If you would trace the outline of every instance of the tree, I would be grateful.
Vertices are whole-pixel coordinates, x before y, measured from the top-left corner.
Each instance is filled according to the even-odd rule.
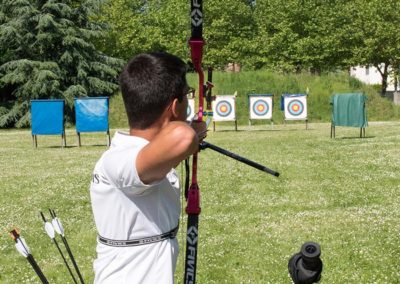
[[[182,58],[189,60],[189,50],[187,42],[190,36],[189,2],[180,0],[149,0],[145,1],[139,0],[115,0],[107,2],[103,7],[102,15],[98,20],[107,23],[111,27],[108,39],[103,42],[103,47],[114,55],[127,59],[138,53],[152,51],[168,51]],[[248,59],[249,42],[254,33],[254,24],[251,12],[251,8],[246,0],[229,0],[225,1],[212,0],[203,2],[204,16],[204,37],[206,41],[205,51],[207,55],[204,59],[205,64],[211,64],[215,67],[223,67],[229,62],[242,62]]]
[[[325,71],[329,71],[346,66],[352,55],[351,51],[353,42],[352,31],[352,16],[348,9],[348,1],[342,0],[290,0],[284,1],[271,0],[267,1],[257,1],[254,10],[254,18],[257,23],[257,36],[254,40],[254,45],[257,52],[258,67],[267,66],[273,69],[288,72],[305,70],[319,73]]]
[[[103,49],[115,56],[117,56],[126,60],[139,53],[153,51],[167,51],[183,58],[188,57],[188,52],[187,41],[189,37],[189,3],[181,0],[148,0],[144,1],[140,0],[115,0],[107,1],[102,7],[102,13],[96,20],[105,23],[109,26],[109,31],[108,35],[101,44]]]
[[[203,2],[204,16],[204,37],[206,41],[204,63],[222,69],[228,62],[237,62],[249,69],[267,68],[285,72],[309,71],[319,73],[348,68],[358,64],[372,64],[378,67],[382,63],[388,62],[394,66],[400,66],[398,46],[400,34],[396,29],[399,25],[399,1],[391,0],[357,0],[353,1],[345,0],[229,0],[223,1],[209,0]],[[113,55],[127,59],[138,53],[150,51],[168,51],[188,60],[189,56],[187,41],[190,36],[189,2],[179,0],[107,0],[98,22],[108,23],[110,30],[107,36],[100,44],[104,50]],[[380,69],[385,77],[385,68]]]
[[[62,98],[66,100],[68,119],[72,118],[73,97],[111,95],[118,87],[115,80],[123,61],[108,56],[98,51],[91,41],[98,40],[102,35],[103,31],[101,26],[89,20],[97,10],[96,1],[67,1],[45,0],[39,1],[17,0],[0,0],[0,17],[2,22],[0,28],[0,45],[5,55],[0,58],[0,89],[8,91],[8,97],[11,101],[3,102],[3,107],[0,111],[0,127],[21,127],[29,125],[30,120],[29,105],[31,99]]]
[[[393,72],[396,77],[400,63],[400,34],[398,30],[400,26],[400,2],[396,0],[376,0],[364,1],[358,0],[354,2],[356,12],[354,20],[357,27],[358,43],[355,47],[354,54],[354,63],[361,65],[371,65],[375,66],[381,75],[382,79],[381,90],[381,96],[385,95],[388,83],[387,81],[390,72]]]
[[[252,40],[256,34],[256,24],[253,19],[252,10],[251,6],[247,0],[227,0],[223,1],[215,0],[204,2],[205,17],[204,18],[204,35],[207,44],[206,49],[207,55],[204,62],[217,68],[223,68],[230,62],[235,63],[250,64],[250,58],[254,52],[252,48]]]

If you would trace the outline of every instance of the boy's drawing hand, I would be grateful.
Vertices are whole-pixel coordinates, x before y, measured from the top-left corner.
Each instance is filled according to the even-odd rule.
[[[206,138],[207,134],[207,126],[206,122],[202,121],[200,122],[196,121],[192,121],[191,124],[191,126],[195,131],[198,137],[200,143],[204,138]]]

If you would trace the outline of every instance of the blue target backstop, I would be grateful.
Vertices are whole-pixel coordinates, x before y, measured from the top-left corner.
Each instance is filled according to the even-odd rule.
[[[76,123],[76,131],[78,135],[78,140],[79,146],[81,145],[80,138],[80,133],[87,132],[107,132],[109,139],[108,145],[110,143],[109,130],[109,97],[84,97],[82,98],[75,98],[74,100]]]
[[[65,104],[64,100],[31,100],[31,131],[34,145],[37,147],[37,135],[61,135],[62,139],[62,145],[66,146],[65,136],[64,117],[64,110]]]

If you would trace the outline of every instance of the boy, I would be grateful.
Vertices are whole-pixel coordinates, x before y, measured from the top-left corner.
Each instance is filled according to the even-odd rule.
[[[205,133],[205,123],[194,123],[194,129],[185,122],[188,103],[186,95],[189,91],[186,79],[186,67],[183,61],[172,55],[165,53],[148,53],[139,55],[130,60],[120,75],[120,85],[130,128],[129,133],[117,132],[113,138],[110,149],[105,152],[95,166],[90,191],[93,213],[98,233],[97,258],[94,263],[95,283],[173,283],[178,251],[178,244],[175,236],[178,229],[178,222],[180,214],[180,198],[179,179],[173,167],[189,156],[198,151],[199,142],[204,138],[200,133]]]

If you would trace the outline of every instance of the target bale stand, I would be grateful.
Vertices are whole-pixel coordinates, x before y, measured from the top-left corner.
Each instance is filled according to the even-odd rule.
[[[272,115],[273,111],[273,94],[250,94],[248,95],[249,107],[249,125],[253,124],[252,123],[252,119],[255,120],[270,120],[272,125],[273,123]]]
[[[80,134],[83,132],[106,132],[108,137],[107,146],[111,145],[110,144],[109,117],[109,97],[84,97],[82,98],[75,98],[74,100],[76,121],[76,130],[78,138],[78,142],[79,148],[81,145],[81,138]]]
[[[284,110],[285,122],[289,120],[304,120],[306,124],[306,129],[308,129],[307,105],[307,94],[283,94],[281,97],[281,110]]]
[[[359,127],[360,129],[360,138],[366,138],[365,129],[368,125],[367,117],[366,104],[367,97],[362,93],[335,93],[331,98],[332,111],[331,124],[331,138],[335,138],[335,130],[336,126]]]
[[[212,102],[213,118],[213,131],[215,131],[215,123],[218,122],[222,122],[233,121],[235,124],[235,131],[237,131],[237,125],[236,112],[235,101],[236,97],[233,95],[222,95],[220,96],[216,96],[215,100]]]
[[[62,141],[61,146],[66,148],[66,141],[64,121],[64,110],[65,104],[64,100],[31,100],[31,131],[33,144],[37,149],[37,135],[61,135],[61,139]]]

